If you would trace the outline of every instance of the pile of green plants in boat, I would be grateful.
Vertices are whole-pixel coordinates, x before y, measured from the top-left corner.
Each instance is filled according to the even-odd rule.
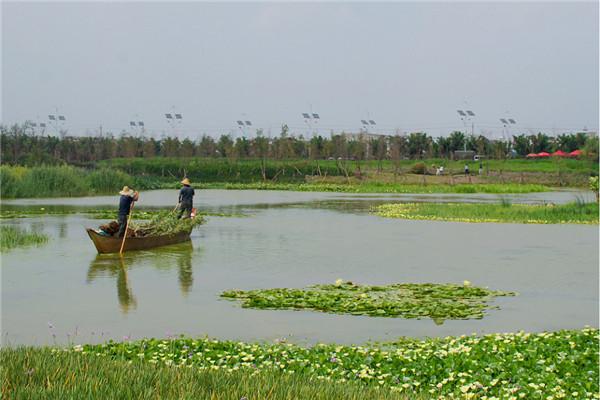
[[[131,221],[128,228],[127,237],[145,237],[154,236],[171,235],[183,232],[191,232],[194,227],[201,225],[205,221],[203,217],[198,215],[193,218],[188,218],[178,219],[178,213],[171,211],[164,211],[152,215],[150,219],[139,222]],[[108,236],[114,236],[119,230],[119,225],[117,221],[112,221],[99,227],[99,232]]]
[[[492,307],[486,303],[496,296],[512,296],[516,293],[490,290],[486,288],[474,287],[467,280],[463,285],[422,283],[422,284],[405,283],[382,286],[359,285],[339,280],[335,284],[323,285],[316,285],[301,289],[278,288],[274,289],[260,289],[247,291],[237,290],[225,291],[220,295],[225,298],[242,300],[242,307],[265,309],[306,309],[331,313],[388,317],[417,318],[431,317],[436,323],[442,323],[446,319],[461,319],[482,318],[485,310]]]
[[[178,219],[178,212],[168,211],[163,211],[152,216],[149,220],[139,223],[130,223],[130,228],[134,237],[144,237],[151,236],[170,235],[185,232],[190,232],[195,227],[204,223],[204,218],[201,216],[196,216],[193,218],[186,218]]]
[[[48,236],[42,233],[30,232],[14,226],[0,226],[0,251],[6,251],[14,248],[35,245],[40,245],[46,243],[48,240]]]
[[[177,371],[191,370],[237,373],[249,370],[259,380],[262,375],[276,373],[301,377],[307,382],[321,380],[334,383],[359,383],[369,387],[379,387],[411,396],[424,396],[429,399],[589,399],[599,397],[599,340],[598,329],[585,328],[581,330],[535,333],[524,332],[425,339],[402,338],[391,343],[373,343],[362,346],[327,344],[304,347],[286,343],[248,343],[216,340],[208,338],[179,338],[171,340],[147,339],[141,341],[92,345],[77,345],[69,351],[94,360],[100,363],[118,361],[130,363],[129,370],[136,370],[147,363],[159,366],[179,367]],[[61,369],[52,362],[53,371]],[[46,380],[38,379],[40,385],[45,385]],[[64,354],[63,350],[56,350],[57,354]]]
[[[487,222],[510,223],[548,224],[568,223],[573,224],[599,224],[599,207],[597,203],[591,203],[577,202],[559,205],[550,204],[538,205],[514,204],[505,201],[499,204],[449,203],[403,203],[379,205],[374,208],[375,214],[384,217],[419,220],[432,220],[462,222]]]

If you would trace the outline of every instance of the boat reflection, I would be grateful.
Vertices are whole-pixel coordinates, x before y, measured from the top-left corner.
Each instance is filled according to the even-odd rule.
[[[157,269],[164,270],[178,269],[178,279],[181,292],[184,296],[190,292],[193,282],[192,259],[193,247],[190,241],[186,243],[179,244],[146,251],[139,251],[122,254],[97,254],[90,264],[87,274],[86,283],[91,284],[98,278],[116,278],[118,303],[123,313],[127,313],[137,307],[137,300],[132,290],[128,272],[134,268],[150,266]]]

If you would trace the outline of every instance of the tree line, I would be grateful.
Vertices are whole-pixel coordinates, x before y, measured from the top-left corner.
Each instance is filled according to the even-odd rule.
[[[267,137],[259,129],[254,138],[236,137],[223,133],[218,139],[205,135],[196,140],[165,136],[159,139],[123,134],[116,136],[110,134],[99,136],[68,136],[65,131],[59,136],[40,135],[32,133],[30,127],[27,123],[0,127],[0,144],[2,163],[16,165],[62,164],[87,165],[103,160],[115,158],[156,157],[197,157],[237,159],[331,159],[376,160],[393,159],[451,158],[454,151],[466,149],[490,158],[523,157],[529,153],[552,152],[560,149],[567,152],[582,148],[593,158],[598,158],[598,137],[589,135],[583,132],[559,135],[555,137],[542,133],[531,135],[520,134],[513,137],[512,141],[500,140],[491,140],[481,135],[466,135],[462,132],[454,131],[448,136],[435,138],[424,132],[415,132],[408,135],[351,135],[343,133],[333,134],[328,138],[320,135],[310,138],[290,135],[288,125],[283,125],[279,136]]]

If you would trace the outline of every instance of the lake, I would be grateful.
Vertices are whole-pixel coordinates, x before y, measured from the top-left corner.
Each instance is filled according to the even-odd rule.
[[[301,344],[318,342],[361,343],[370,340],[391,340],[399,336],[421,337],[517,331],[535,331],[580,328],[586,325],[598,327],[598,226],[578,225],[478,224],[387,219],[370,214],[372,205],[400,201],[483,202],[498,201],[500,195],[391,195],[250,191],[198,190],[194,204],[200,211],[234,213],[235,217],[208,217],[207,223],[194,231],[190,243],[118,256],[97,254],[84,229],[103,222],[81,214],[3,220],[2,224],[14,224],[50,234],[51,238],[45,246],[16,249],[2,254],[2,334],[5,345],[97,342],[109,339],[164,337],[181,334],[250,341],[284,339]],[[518,296],[497,298],[493,303],[501,308],[490,310],[483,319],[447,321],[438,326],[430,319],[415,320],[338,315],[306,311],[242,309],[238,303],[218,297],[223,290],[283,287],[296,287],[333,282],[339,278],[361,284],[384,284],[405,282],[460,283],[464,280],[493,289],[518,292]],[[32,199],[1,202],[4,209],[50,208],[79,209],[116,207],[116,195],[80,198]],[[516,203],[571,202],[578,196],[593,201],[592,193],[567,191],[504,196]],[[177,191],[161,190],[144,192],[137,208],[174,207]]]

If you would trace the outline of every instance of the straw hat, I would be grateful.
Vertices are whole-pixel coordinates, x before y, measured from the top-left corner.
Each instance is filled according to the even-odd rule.
[[[189,179],[188,178],[184,178],[181,182],[181,184],[186,185],[190,185],[191,183]]]
[[[121,195],[133,196],[134,192],[134,191],[127,186],[124,186],[122,190],[118,193]]]

